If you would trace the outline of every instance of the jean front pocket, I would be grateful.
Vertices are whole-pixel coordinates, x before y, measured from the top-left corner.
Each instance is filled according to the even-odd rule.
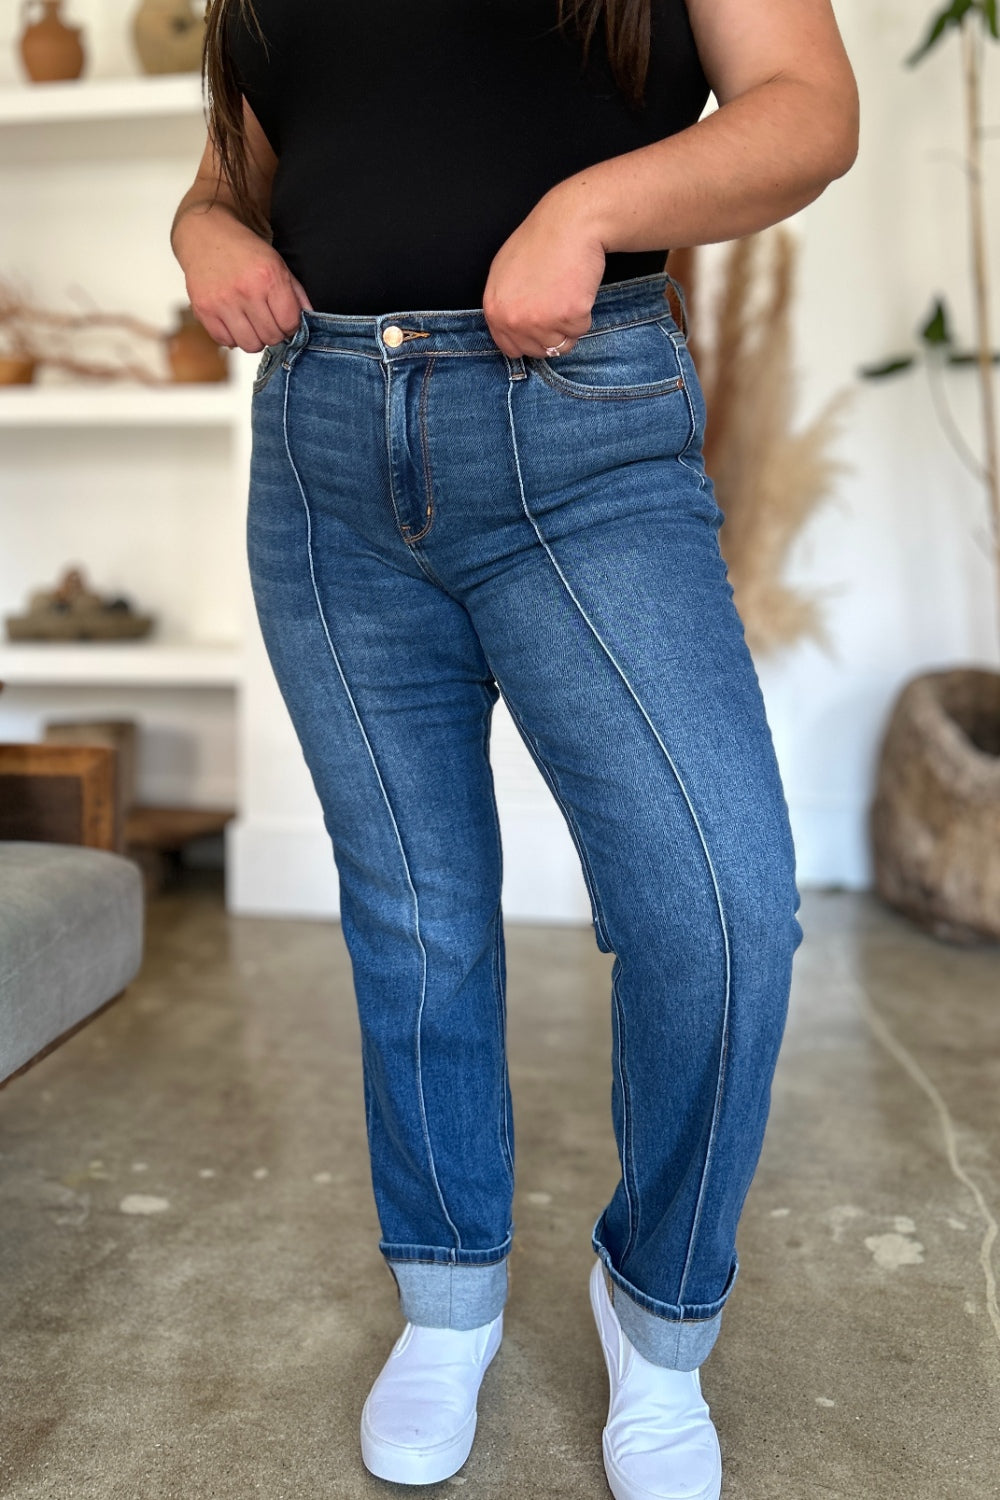
[[[654,319],[585,333],[565,355],[529,359],[529,363],[552,388],[579,399],[612,401],[642,399],[684,390],[685,376],[671,334],[677,327],[670,313]]]

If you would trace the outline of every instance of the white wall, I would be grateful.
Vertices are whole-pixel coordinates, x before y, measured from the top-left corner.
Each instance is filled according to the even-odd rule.
[[[946,294],[964,343],[972,342],[964,181],[959,161],[962,124],[958,39],[954,36],[914,69],[901,63],[922,36],[932,7],[912,0],[839,0],[835,9],[859,81],[862,103],[861,147],[855,167],[795,220],[803,248],[797,323],[805,416],[811,415],[835,389],[854,382],[858,392],[837,451],[853,468],[839,483],[837,500],[809,525],[796,548],[790,576],[813,587],[836,589],[826,611],[834,648],[832,659],[809,643],[759,666],[786,784],[803,881],[866,885],[871,878],[865,823],[879,736],[895,692],[916,671],[960,663],[997,664],[997,623],[984,494],[953,454],[935,417],[925,373],[902,375],[883,384],[855,380],[856,367],[910,347],[934,293]],[[950,372],[946,382],[958,422],[970,442],[979,442],[980,416],[974,375],[967,370]],[[1000,145],[987,147],[991,173],[992,265],[1000,270]],[[1000,46],[991,46],[985,98],[991,123],[1000,125]]]
[[[837,499],[812,521],[794,549],[792,579],[831,592],[827,609],[833,656],[806,642],[758,666],[789,798],[802,882],[866,885],[870,878],[865,822],[878,737],[895,691],[915,670],[957,662],[998,660],[984,500],[940,434],[922,373],[879,385],[856,381],[856,366],[906,347],[935,290],[947,291],[960,331],[970,338],[963,179],[954,158],[961,141],[959,72],[955,38],[914,71],[901,64],[926,25],[925,6],[908,0],[838,0],[835,6],[862,91],[862,145],[854,169],[793,221],[802,244],[797,325],[804,421],[845,383],[858,387],[838,450],[853,466],[839,484]],[[174,556],[196,494],[188,466],[198,465],[203,494],[228,482],[230,456],[206,433],[197,452],[171,454],[165,436],[146,456],[151,484],[137,494],[135,453],[124,440],[111,475],[115,493],[99,495],[90,477],[76,490],[78,511],[96,517],[91,553],[108,564],[101,586],[130,588],[137,579],[150,599],[169,610],[219,611],[218,633],[244,628],[249,651],[246,687],[232,699],[198,693],[124,699],[165,729],[170,714],[206,747],[183,764],[149,763],[150,785],[181,800],[221,800],[228,782],[242,810],[229,842],[229,901],[234,910],[331,914],[337,909],[334,868],[315,795],[269,669],[253,618],[239,528],[220,515],[203,535],[202,558],[216,556],[223,585],[217,606],[198,577],[179,579]],[[0,200],[18,190],[25,208],[16,220],[0,212],[0,270],[29,272],[40,295],[57,297],[69,281],[80,281],[101,301],[163,319],[183,296],[183,279],[165,241],[170,216],[196,162],[199,129],[178,123],[168,151],[137,174],[83,143],[76,159],[36,180],[23,143],[18,163],[0,171]],[[497,711],[494,757],[505,843],[507,915],[588,921],[589,907],[574,850],[553,802],[504,713]],[[35,583],[78,543],[66,464],[82,457],[83,433],[28,474],[31,440],[3,435],[3,467],[32,495],[17,546],[18,571],[0,561],[0,605],[19,603],[24,567]],[[70,0],[68,15],[91,26],[93,76],[136,70],[124,30],[133,7],[106,0]],[[129,504],[145,504],[160,534],[145,556],[125,559],[115,527]],[[20,19],[14,0],[0,0],[0,86],[19,77],[12,50]],[[979,430],[973,374],[957,371],[948,383],[958,419],[973,442]],[[28,737],[37,705],[21,694],[16,721],[0,699],[0,734]],[[1000,244],[1000,145],[991,145],[993,262]],[[1000,125],[999,48],[992,48],[987,96]],[[70,200],[78,205],[79,233],[67,240],[60,216]],[[90,697],[93,712],[123,711],[122,698]],[[45,533],[29,524],[37,506],[48,506],[52,525]],[[120,192],[130,194],[127,216],[114,210]],[[45,706],[77,709],[78,699]]]

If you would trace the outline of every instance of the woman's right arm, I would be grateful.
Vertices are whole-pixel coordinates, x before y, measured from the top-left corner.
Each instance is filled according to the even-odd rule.
[[[218,344],[256,353],[292,334],[299,325],[301,308],[310,308],[308,296],[281,256],[263,239],[240,220],[232,194],[224,180],[212,142],[208,140],[193,183],[178,205],[170,230],[171,247],[184,272],[188,296],[196,317]],[[248,184],[254,198],[267,218],[277,158],[245,98],[244,115],[248,153]]]

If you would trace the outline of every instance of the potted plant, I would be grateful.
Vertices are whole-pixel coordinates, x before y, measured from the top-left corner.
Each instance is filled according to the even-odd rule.
[[[941,938],[966,943],[1000,939],[1000,672],[991,667],[968,666],[918,674],[906,683],[896,698],[879,752],[876,788],[870,812],[876,890],[883,899]],[[906,60],[911,67],[955,33],[960,43],[964,88],[965,161],[969,219],[975,344],[971,351],[956,348],[945,299],[937,299],[920,330],[928,376],[940,382],[944,366],[973,366],[976,372],[982,409],[982,458],[962,444],[945,412],[946,431],[983,486],[989,514],[1000,621],[1000,494],[995,367],[990,328],[990,278],[984,200],[981,94],[983,49],[998,36],[997,0],[953,0],[932,19],[923,40]],[[884,378],[915,367],[918,358],[910,353],[862,370],[867,378]]]

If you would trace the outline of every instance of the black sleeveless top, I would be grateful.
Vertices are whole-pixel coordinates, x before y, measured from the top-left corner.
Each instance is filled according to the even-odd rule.
[[[301,281],[315,310],[364,314],[480,306],[490,265],[498,249],[548,189],[589,165],[650,143],[698,121],[710,92],[695,45],[684,0],[652,0],[652,53],[643,110],[634,112],[614,82],[599,24],[586,70],[572,20],[559,32],[557,0],[252,0],[268,45],[266,52],[236,3],[231,4],[226,39],[244,93],[278,157],[271,211],[274,247]],[[604,282],[656,273],[664,268],[664,250],[608,254]]]

